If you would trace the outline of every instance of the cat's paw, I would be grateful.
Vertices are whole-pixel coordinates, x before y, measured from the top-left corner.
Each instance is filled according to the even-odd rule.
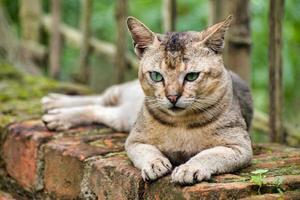
[[[76,118],[74,111],[73,111],[69,109],[54,109],[52,110],[51,110],[46,114],[42,116],[42,120],[46,126],[49,130],[54,130],[61,131],[66,130],[76,125],[75,121],[74,121]]]
[[[67,95],[60,94],[54,93],[52,93],[47,96],[46,96],[41,99],[42,109],[45,113],[46,112],[52,109],[60,108],[66,106],[68,106],[70,102],[70,97]]]
[[[148,163],[146,167],[142,168],[142,177],[144,181],[153,181],[167,174],[172,171],[172,166],[170,162],[167,158],[157,158]]]
[[[175,168],[173,171],[171,176],[172,182],[177,183],[184,185],[188,184],[192,184],[203,181],[204,180],[210,179],[211,175],[211,172],[191,164],[188,164],[186,163]]]

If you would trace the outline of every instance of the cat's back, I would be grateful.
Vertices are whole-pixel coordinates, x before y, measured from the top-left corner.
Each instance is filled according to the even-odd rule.
[[[249,130],[253,116],[253,104],[251,92],[249,87],[247,83],[238,76],[238,75],[231,71],[229,71],[232,81],[233,91],[234,98],[235,98],[238,100],[242,115],[245,121],[247,126],[247,130]]]

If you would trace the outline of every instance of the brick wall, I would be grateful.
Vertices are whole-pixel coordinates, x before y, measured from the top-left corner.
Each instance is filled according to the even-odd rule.
[[[287,192],[283,195],[290,196],[300,194],[293,190],[300,189],[300,153],[298,149],[290,148],[274,144],[255,145],[255,155],[252,165],[236,173],[214,176],[211,181],[183,187],[171,183],[168,176],[154,183],[144,183],[138,170],[134,168],[124,152],[123,144],[127,134],[121,133],[116,133],[109,129],[99,126],[77,128],[63,133],[48,132],[40,120],[30,120],[10,125],[2,146],[3,158],[5,165],[6,176],[16,181],[16,184],[29,193],[33,193],[42,199],[48,197],[55,199],[138,199],[235,199],[258,195],[258,186],[249,180],[252,172],[257,169],[268,169],[269,171],[265,174],[264,183],[260,191],[269,198],[278,197],[278,188]],[[280,182],[276,186],[276,182],[280,176]]]

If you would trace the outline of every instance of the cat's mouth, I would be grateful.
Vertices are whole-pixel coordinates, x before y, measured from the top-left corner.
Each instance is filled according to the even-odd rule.
[[[170,107],[169,110],[171,110],[173,112],[179,112],[185,110],[185,108],[178,107],[176,106],[172,106],[174,107]]]

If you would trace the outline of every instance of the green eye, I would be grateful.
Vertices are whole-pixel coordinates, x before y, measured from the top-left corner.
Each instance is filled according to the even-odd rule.
[[[192,73],[188,73],[185,77],[185,80],[188,81],[192,82],[193,81],[194,81],[198,78],[199,74],[199,72],[190,72]]]
[[[163,80],[163,76],[158,72],[154,71],[151,71],[150,74],[151,79],[156,82],[161,82]]]

